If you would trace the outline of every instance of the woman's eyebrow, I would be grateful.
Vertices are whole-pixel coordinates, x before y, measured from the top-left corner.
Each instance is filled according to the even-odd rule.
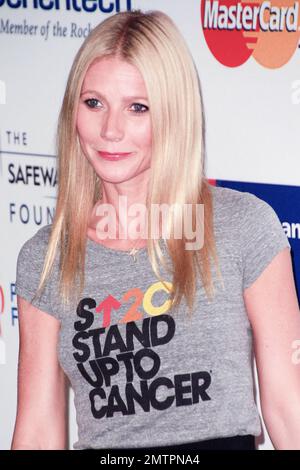
[[[148,100],[148,98],[143,96],[126,96],[122,98],[125,101],[133,99],[137,99]],[[87,93],[93,93],[104,99],[105,99],[105,97],[95,90],[91,90],[89,89],[81,92],[81,95]]]

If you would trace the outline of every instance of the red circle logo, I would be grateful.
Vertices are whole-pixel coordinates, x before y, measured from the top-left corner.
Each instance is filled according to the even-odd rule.
[[[300,14],[299,1],[287,0],[257,1],[215,0],[201,0],[201,21],[205,39],[210,50],[216,59],[222,64],[228,67],[236,67],[245,63],[251,55],[258,63],[267,68],[278,68],[286,64],[294,53],[298,45],[300,36]]]

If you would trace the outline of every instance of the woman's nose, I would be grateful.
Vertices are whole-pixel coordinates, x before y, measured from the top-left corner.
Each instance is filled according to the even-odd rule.
[[[124,134],[124,125],[122,117],[118,111],[110,109],[106,112],[102,122],[101,137],[108,140],[121,140]]]

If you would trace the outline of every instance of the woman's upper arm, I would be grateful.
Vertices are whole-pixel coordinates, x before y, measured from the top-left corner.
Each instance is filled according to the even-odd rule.
[[[285,248],[277,254],[255,282],[251,286],[244,290],[245,305],[253,331],[255,355],[260,389],[260,396],[263,413],[270,414],[279,410],[287,410],[295,405],[299,408],[300,382],[299,365],[292,359],[295,355],[295,348],[300,338],[300,315],[293,273],[291,257],[289,248]]]
[[[67,449],[67,382],[66,377],[58,361],[57,348],[60,327],[60,323],[57,319],[34,306],[18,295],[19,337],[20,341],[19,348],[18,381],[18,401],[16,421],[11,449],[33,448],[38,449]]]

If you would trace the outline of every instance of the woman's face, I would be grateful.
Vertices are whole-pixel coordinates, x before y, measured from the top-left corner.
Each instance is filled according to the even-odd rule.
[[[151,152],[151,123],[149,105],[144,81],[138,69],[133,65],[115,58],[103,58],[91,65],[87,72],[82,86],[77,115],[77,131],[83,152],[100,178],[105,181],[116,183],[127,181],[139,175],[150,168]],[[119,159],[116,155],[111,155],[109,160],[98,152],[121,153],[131,153],[127,157]]]

